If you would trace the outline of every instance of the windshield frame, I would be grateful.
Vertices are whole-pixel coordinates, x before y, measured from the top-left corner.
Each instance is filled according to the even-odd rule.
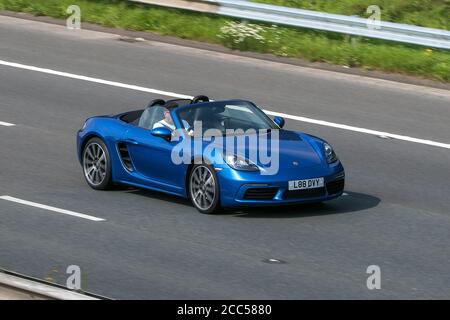
[[[176,127],[185,131],[185,129],[182,123],[182,119],[179,114],[186,109],[199,108],[210,108],[219,105],[235,104],[236,105],[245,105],[246,107],[250,107],[251,111],[258,117],[266,124],[267,124],[267,128],[254,129],[257,130],[268,130],[266,131],[276,130],[280,129],[272,119],[262,110],[251,101],[236,99],[231,100],[227,100],[213,101],[189,105],[181,106],[172,110],[172,115],[176,115],[174,119],[176,124]],[[226,132],[222,132],[225,137]],[[221,130],[217,128],[213,129]]]

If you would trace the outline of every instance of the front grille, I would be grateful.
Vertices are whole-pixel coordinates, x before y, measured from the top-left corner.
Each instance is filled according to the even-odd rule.
[[[251,188],[247,189],[244,195],[244,199],[247,200],[272,200],[275,196],[278,190],[278,188],[274,187],[270,187],[268,188]]]
[[[327,183],[326,185],[328,193],[329,195],[334,194],[341,193],[344,189],[345,181],[344,179],[340,179],[338,180],[332,181]]]
[[[311,198],[325,196],[325,189],[323,186],[322,188],[318,188],[299,190],[287,190],[283,195],[283,199],[294,199]]]

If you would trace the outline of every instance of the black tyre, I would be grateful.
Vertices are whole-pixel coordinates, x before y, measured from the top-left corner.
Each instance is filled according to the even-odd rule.
[[[82,157],[82,165],[85,178],[89,186],[97,190],[104,190],[108,189],[113,185],[112,180],[110,155],[108,149],[103,141],[98,138],[91,138],[86,144],[83,150]]]
[[[199,165],[194,165],[189,175],[188,186],[189,197],[190,197],[192,203],[197,210],[205,214],[211,214],[221,212],[219,186],[217,176],[214,168],[206,164],[197,164]]]

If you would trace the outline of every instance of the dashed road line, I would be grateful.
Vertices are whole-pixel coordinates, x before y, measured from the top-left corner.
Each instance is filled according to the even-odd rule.
[[[58,213],[76,217],[93,221],[98,222],[107,220],[93,216],[75,212],[50,206],[37,203],[12,197],[11,196],[3,195],[5,196],[0,196],[0,199],[24,205],[33,207]]]
[[[14,126],[16,125],[11,123],[0,121],[0,125],[3,126],[9,127]]]

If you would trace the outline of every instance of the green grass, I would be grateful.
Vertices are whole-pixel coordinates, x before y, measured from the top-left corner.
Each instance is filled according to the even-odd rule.
[[[381,19],[387,21],[417,25],[427,27],[450,30],[450,0],[356,0],[251,0],[257,2],[277,5],[339,14],[350,15],[357,15],[361,17],[366,17],[370,16],[366,12],[368,6],[373,5],[378,5],[381,10]]]
[[[356,67],[420,76],[450,83],[450,50],[433,50],[426,48],[357,37],[351,37],[333,33],[286,27],[274,27],[269,25],[253,23],[244,25],[238,25],[239,29],[231,27],[231,32],[235,31],[239,34],[223,34],[222,28],[235,20],[227,18],[173,9],[131,4],[126,1],[114,0],[76,0],[81,9],[83,22],[91,22],[110,27],[117,27],[132,30],[144,31],[219,44],[234,49],[268,53],[283,56],[301,58],[309,60]],[[0,9],[26,12],[38,15],[44,15],[59,18],[67,18],[66,8],[75,2],[71,0],[0,0]],[[246,36],[239,40],[246,28],[250,28],[249,33],[257,31],[258,36]]]

